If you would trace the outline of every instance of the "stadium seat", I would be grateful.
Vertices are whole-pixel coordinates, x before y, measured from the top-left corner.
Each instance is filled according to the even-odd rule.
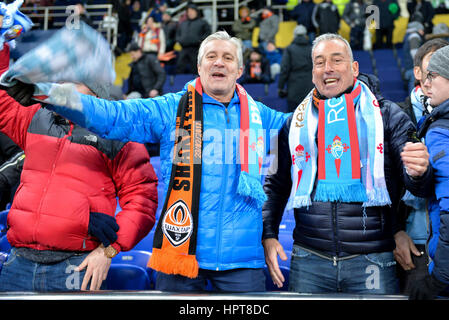
[[[134,250],[141,250],[149,252],[152,252],[153,243],[153,239],[156,226],[156,223],[155,226],[153,228],[146,237],[143,238],[134,248]]]
[[[151,252],[140,250],[129,250],[131,251],[124,252],[120,252],[117,256],[112,259],[112,263],[115,264],[129,264],[139,266],[143,268],[146,268],[149,260],[151,256]]]
[[[138,266],[135,265],[115,263],[110,265],[110,267],[106,281],[107,289],[110,290],[151,290],[151,285],[149,276],[146,270]]]
[[[0,225],[6,226],[7,224],[7,217],[9,210],[9,209],[5,210],[4,210],[0,212]]]
[[[9,253],[11,249],[11,246],[7,239],[7,237],[8,236],[4,235],[0,238],[0,252],[4,252]]]
[[[264,269],[264,273],[266,277],[266,290],[269,291],[288,291],[289,275],[289,268],[285,266],[280,266],[280,269],[283,275],[285,280],[283,286],[279,289],[273,282],[267,266],[265,266]]]

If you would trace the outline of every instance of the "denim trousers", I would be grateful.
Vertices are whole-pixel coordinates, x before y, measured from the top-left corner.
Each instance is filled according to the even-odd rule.
[[[289,277],[289,291],[303,293],[346,293],[369,294],[397,294],[399,290],[398,281],[396,275],[396,263],[392,252],[375,253],[363,255],[358,255],[349,259],[336,261],[328,260],[294,245],[292,250],[290,274]]]
[[[7,261],[3,265],[0,275],[0,291],[35,291],[39,292],[62,291],[79,291],[85,274],[85,269],[79,272],[74,270],[86,257],[89,253],[83,254],[75,255],[60,262],[48,264],[37,263],[18,255],[14,247],[11,251]]]
[[[266,291],[265,284],[266,279],[262,268],[256,269],[243,268],[239,269],[235,269],[222,271],[207,270],[205,269],[200,269],[197,277],[193,279],[178,275],[171,275],[158,272],[156,278],[156,290],[178,292],[206,291],[227,292],[261,292]]]

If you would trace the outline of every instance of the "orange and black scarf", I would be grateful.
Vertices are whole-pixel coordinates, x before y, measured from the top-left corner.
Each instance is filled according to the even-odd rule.
[[[191,278],[195,278],[198,274],[199,268],[196,256],[196,250],[198,223],[199,202],[201,183],[202,166],[201,162],[202,152],[203,118],[202,89],[200,79],[196,78],[195,85],[189,83],[187,90],[179,102],[176,120],[176,128],[172,168],[167,193],[161,215],[156,228],[153,243],[153,250],[149,264],[152,269],[168,274],[177,274]],[[261,182],[261,166],[263,162],[264,146],[264,136],[255,134],[261,132],[261,120],[259,111],[253,99],[249,97],[241,85],[236,85],[240,103],[240,160],[241,169],[237,191],[238,194],[255,200],[259,209],[266,199]]]

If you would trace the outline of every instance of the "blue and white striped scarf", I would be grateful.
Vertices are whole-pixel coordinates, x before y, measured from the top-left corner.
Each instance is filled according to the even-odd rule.
[[[366,193],[366,199],[363,203],[363,207],[391,205],[391,202],[386,185],[384,173],[384,162],[383,145],[384,141],[382,117],[378,102],[374,95],[363,82],[358,81],[354,84],[361,86],[360,98],[355,105],[355,114],[360,152],[361,180]],[[307,207],[312,204],[311,196],[317,174],[318,164],[318,149],[315,139],[318,128],[318,111],[313,105],[313,89],[294,112],[289,134],[289,145],[293,164],[291,169],[292,187],[287,209]],[[348,193],[342,193],[336,201],[347,202],[360,202],[360,199],[353,199],[353,195]],[[332,98],[336,101],[340,98]]]
[[[82,21],[77,29],[64,27],[57,32],[48,40],[24,55],[13,64],[8,71],[4,73],[0,79],[0,84],[7,86],[14,85],[16,80],[26,83],[36,84],[34,98],[45,103],[56,105],[65,105],[66,98],[62,98],[70,89],[72,98],[77,96],[74,85],[65,86],[57,84],[62,82],[81,83],[92,89],[100,85],[112,85],[115,78],[115,73],[112,63],[112,57],[109,45],[102,35]],[[65,90],[64,94],[55,94],[61,87]]]

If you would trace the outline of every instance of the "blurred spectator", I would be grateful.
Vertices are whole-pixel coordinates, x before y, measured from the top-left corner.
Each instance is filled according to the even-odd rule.
[[[407,92],[411,92],[415,86],[414,67],[414,58],[419,48],[424,42],[424,25],[417,21],[413,21],[408,23],[405,36],[403,42],[403,63],[402,65],[405,70],[404,77],[407,82]]]
[[[128,84],[127,99],[146,98],[152,98],[162,94],[163,86],[166,78],[166,74],[155,55],[143,53],[139,45],[133,42],[130,46],[129,51],[132,59],[130,76],[129,77]]]
[[[211,32],[211,27],[207,21],[200,17],[200,13],[198,7],[192,3],[188,3],[186,11],[187,15],[187,19],[180,24],[177,30],[176,40],[182,47],[177,60],[177,64],[176,73],[180,74],[183,73],[188,73],[197,74],[197,59],[199,47],[201,43]]]
[[[260,50],[255,47],[250,54],[249,60],[246,62],[244,70],[242,75],[238,82],[242,84],[247,83],[264,83],[266,84],[272,82],[269,62],[264,56]]]
[[[449,1],[447,0],[431,0],[432,7],[435,9],[435,14],[442,14],[449,13]]]
[[[248,7],[242,6],[239,10],[239,19],[235,21],[232,27],[232,32],[233,30],[234,35],[242,40],[243,48],[243,52],[247,49],[252,49],[252,36],[254,28],[256,25],[256,21],[250,17],[250,11]]]
[[[376,36],[375,47],[376,49],[387,48],[392,48],[393,44],[392,45],[393,32],[395,27],[394,22],[400,15],[400,8],[396,0],[374,0],[372,5],[376,5],[379,9],[379,26],[376,26]],[[386,38],[384,43],[384,37]]]
[[[117,45],[120,51],[124,51],[128,45],[132,38],[133,30],[131,23],[131,13],[128,6],[126,4],[126,0],[118,0],[116,8],[116,11],[118,15],[118,32]]]
[[[434,9],[429,1],[425,0],[407,0],[407,9],[409,13],[410,17],[410,21],[412,20],[417,21],[417,20],[423,24],[425,28],[425,33],[431,33],[433,28],[433,23],[432,21],[434,17],[435,13]],[[417,15],[420,18],[416,18]]]
[[[313,87],[312,78],[311,44],[307,38],[307,30],[304,26],[300,25],[294,29],[294,38],[292,43],[284,50],[281,63],[281,70],[278,82],[278,93],[281,98],[287,97],[288,112],[293,112],[301,101],[302,101]],[[286,90],[283,88],[287,86]]]
[[[139,0],[134,0],[131,5],[130,8],[130,12],[131,18],[130,16],[131,24],[132,28],[134,32],[140,32],[140,22],[144,13],[145,12],[141,9],[141,5]],[[127,4],[131,2],[131,0],[126,0]]]
[[[311,0],[302,0],[293,10],[291,13],[291,17],[297,22],[297,25],[303,25],[307,30],[307,34],[311,44],[315,38],[316,34],[316,29],[312,21],[312,16],[315,7],[315,3]]]
[[[433,30],[431,34],[426,34],[425,36],[426,40],[437,38],[441,38],[445,39],[449,41],[449,26],[444,23],[439,23],[433,27]]]
[[[326,0],[316,5],[312,14],[312,21],[315,27],[319,32],[320,35],[326,33],[338,33],[340,26],[340,15],[336,5],[332,3],[332,0]]]
[[[261,16],[261,20],[259,24],[259,35],[258,39],[259,43],[259,49],[266,50],[267,43],[270,41],[275,43],[275,37],[279,29],[279,23],[280,21],[278,16],[274,13],[270,7],[265,7],[262,11]]]
[[[166,43],[165,34],[159,23],[155,21],[153,16],[148,16],[146,22],[142,27],[141,31],[138,35],[137,42],[142,49],[143,53],[152,54],[156,56],[163,55],[166,51]]]
[[[362,0],[351,0],[346,6],[343,13],[342,19],[349,25],[350,29],[350,45],[353,50],[363,50],[363,42],[364,32],[366,25],[366,10],[367,4]]]
[[[342,16],[344,12],[346,5],[352,0],[334,0],[331,2],[336,5],[340,16]]]
[[[277,75],[279,74],[280,70],[280,65],[282,57],[282,54],[281,50],[277,48],[274,42],[269,41],[267,45],[266,49],[263,53],[269,62],[270,67],[270,71],[272,80],[274,80]]]
[[[166,51],[168,52],[174,50],[174,46],[176,42],[177,22],[173,21],[172,18],[171,14],[167,12],[164,12],[162,16],[162,23],[161,25],[164,32],[165,39],[166,45]]]
[[[82,1],[76,1],[74,15],[78,17],[79,17],[79,19],[89,25],[90,27],[95,28],[96,28],[94,23],[87,11],[86,12],[85,3]]]

